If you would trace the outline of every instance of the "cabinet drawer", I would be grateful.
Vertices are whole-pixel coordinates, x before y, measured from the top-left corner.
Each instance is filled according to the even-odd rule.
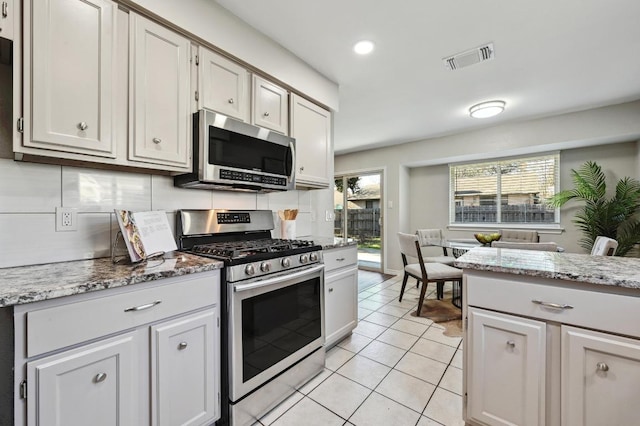
[[[27,356],[30,357],[127,329],[218,303],[219,274],[217,270],[215,274],[200,274],[195,278],[180,277],[179,281],[173,281],[166,285],[114,295],[108,295],[108,291],[103,297],[27,312]]]
[[[625,295],[599,292],[594,286],[589,286],[590,290],[575,288],[573,284],[561,281],[549,280],[520,276],[508,279],[489,274],[465,273],[465,283],[469,305],[567,324],[575,325],[632,336],[640,337],[640,312],[637,308],[640,299],[631,295]],[[546,303],[572,306],[573,308],[561,309],[534,303],[534,300]]]
[[[325,272],[348,266],[357,264],[357,246],[350,246],[350,247],[331,249],[323,252],[323,259],[325,266]]]

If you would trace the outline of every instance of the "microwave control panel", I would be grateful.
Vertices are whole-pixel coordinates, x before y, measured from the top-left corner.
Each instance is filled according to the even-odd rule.
[[[279,186],[286,186],[287,182],[285,178],[274,176],[268,176],[264,175],[245,172],[234,170],[224,169],[220,169],[220,178],[238,182],[260,183]]]

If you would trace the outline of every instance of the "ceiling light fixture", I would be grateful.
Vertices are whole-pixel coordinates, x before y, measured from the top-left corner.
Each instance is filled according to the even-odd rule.
[[[469,108],[469,112],[471,117],[476,118],[486,118],[494,116],[504,111],[505,105],[505,101],[495,100],[493,101],[483,102],[475,105]]]
[[[374,47],[374,43],[370,41],[366,40],[362,40],[362,41],[357,42],[354,46],[353,50],[357,53],[361,55],[365,55],[370,53],[373,51]]]

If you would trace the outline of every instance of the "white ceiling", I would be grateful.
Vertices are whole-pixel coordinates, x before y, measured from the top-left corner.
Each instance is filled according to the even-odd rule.
[[[421,0],[383,1],[359,0],[216,0],[224,7],[289,50],[340,86],[340,107],[335,116],[334,142],[336,154],[440,136],[509,121],[552,115],[640,99],[640,0],[539,0],[535,1]],[[445,69],[442,58],[488,43],[494,42],[495,59],[455,71]],[[507,103],[505,112],[497,117],[481,120],[469,118],[468,109],[473,103],[500,98]],[[362,39],[373,40],[377,48],[370,56],[358,56],[352,52],[353,43]]]

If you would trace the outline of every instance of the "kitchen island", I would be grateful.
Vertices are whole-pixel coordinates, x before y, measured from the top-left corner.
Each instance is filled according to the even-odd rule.
[[[463,416],[469,425],[570,425],[635,424],[640,416],[640,405],[636,403],[640,390],[640,259],[592,256],[579,254],[488,248],[476,248],[458,258],[455,265],[463,269],[464,367],[463,393],[464,397]]]
[[[197,256],[175,252],[135,265],[116,265],[108,258],[47,264],[0,269],[0,384],[0,424],[31,425],[66,424],[70,425],[147,424],[183,423],[190,419],[196,424],[208,424],[220,417],[219,393],[220,361],[219,319],[220,315],[220,270],[222,262]]]

